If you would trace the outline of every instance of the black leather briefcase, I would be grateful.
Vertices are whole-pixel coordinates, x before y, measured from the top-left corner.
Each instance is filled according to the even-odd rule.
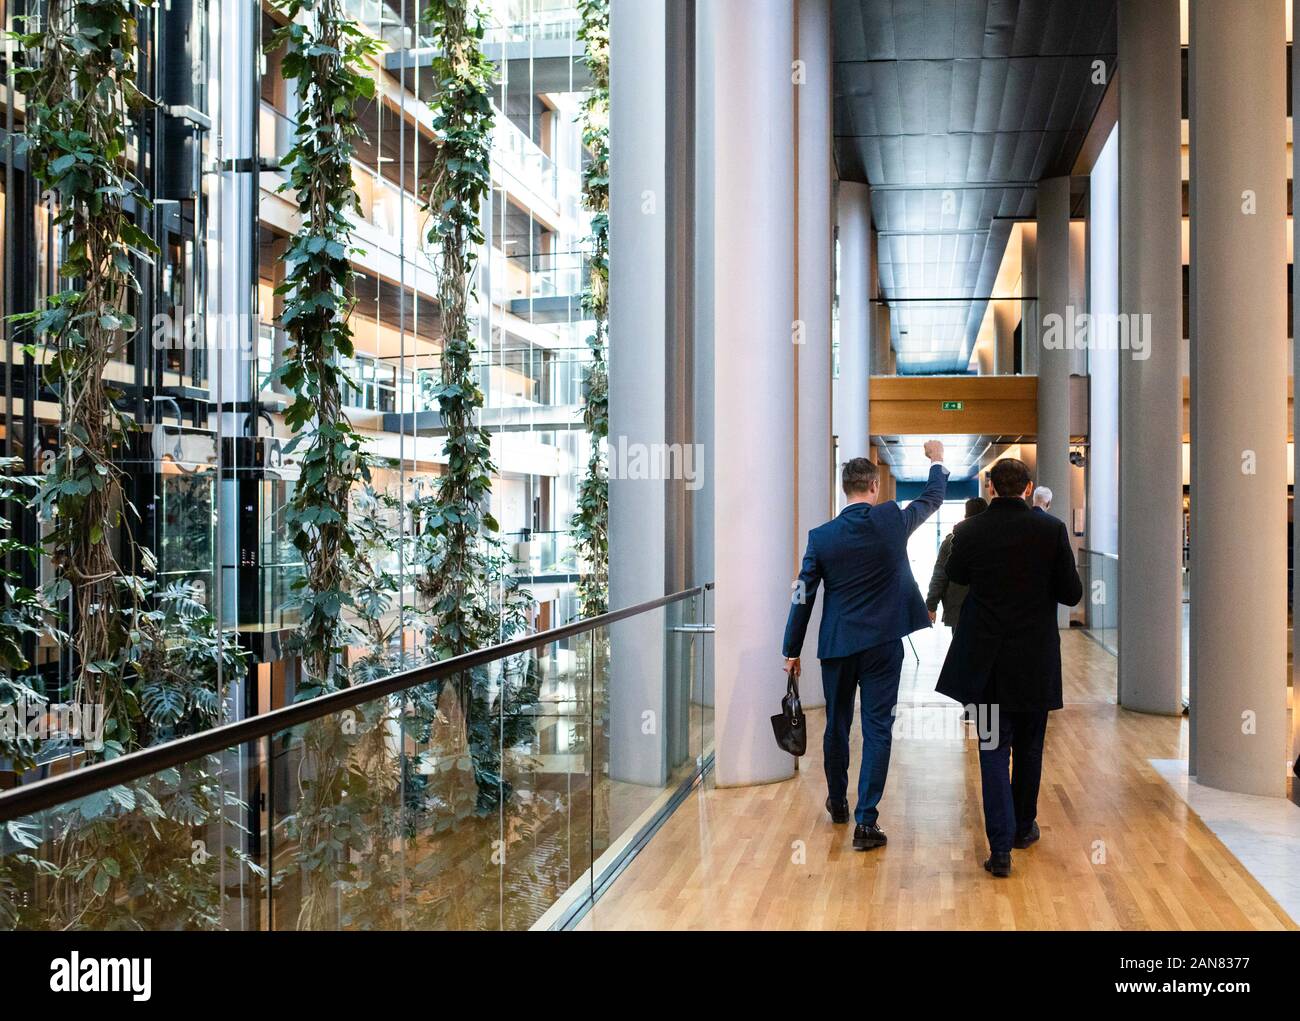
[[[787,676],[787,691],[782,700],[782,713],[770,717],[777,744],[785,751],[796,756],[801,756],[806,752],[807,741],[806,718],[802,711],[796,675],[791,671]]]

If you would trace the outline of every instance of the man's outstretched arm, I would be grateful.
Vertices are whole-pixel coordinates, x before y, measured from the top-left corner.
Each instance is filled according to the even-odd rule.
[[[910,502],[902,511],[907,535],[911,535],[920,525],[937,511],[944,501],[949,473],[943,463],[944,448],[942,442],[932,439],[925,444],[925,454],[931,460],[932,465],[926,487],[916,499]]]

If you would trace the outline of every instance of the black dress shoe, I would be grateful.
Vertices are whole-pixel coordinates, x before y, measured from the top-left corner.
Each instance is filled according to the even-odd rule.
[[[1022,836],[1018,836],[1013,842],[1013,847],[1017,849],[1026,849],[1041,838],[1040,828],[1036,822],[1031,825],[1030,830]]]
[[[855,828],[853,839],[853,849],[861,851],[870,850],[887,844],[887,837],[878,825],[870,825],[858,824]]]
[[[1010,876],[1012,869],[1010,852],[992,852],[989,858],[984,863],[984,868],[991,873],[994,877],[1005,878]]]
[[[848,822],[850,817],[847,801],[837,803],[828,797],[825,802],[825,806],[834,824],[844,824]]]

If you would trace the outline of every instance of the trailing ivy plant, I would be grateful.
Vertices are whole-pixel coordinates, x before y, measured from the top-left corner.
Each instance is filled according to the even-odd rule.
[[[174,582],[162,588],[150,587],[155,607],[140,615],[141,642],[134,651],[141,712],[150,745],[206,730],[222,721],[222,702],[230,685],[246,673],[248,655],[231,635],[223,635],[211,610],[199,600],[194,583]]]
[[[578,507],[571,523],[581,568],[578,595],[582,617],[595,616],[608,611],[608,473],[605,445],[608,434],[608,369],[606,357],[609,308],[609,117],[610,91],[609,0],[579,0],[580,26],[578,35],[585,45],[585,59],[592,77],[592,88],[583,102],[581,119],[583,140],[589,155],[583,171],[583,205],[591,214],[592,236],[582,308],[595,327],[587,342],[593,357],[584,380],[584,424],[590,438],[590,452],[578,496]]]
[[[289,449],[306,444],[300,456],[301,474],[288,508],[286,526],[305,562],[307,572],[296,584],[301,603],[300,652],[309,683],[305,695],[346,685],[342,659],[352,631],[343,618],[353,604],[346,582],[345,563],[357,551],[349,523],[352,490],[370,481],[370,461],[363,439],[343,411],[346,388],[357,389],[343,362],[354,352],[349,316],[353,307],[350,214],[361,214],[350,163],[363,133],[357,118],[359,105],[374,98],[375,82],[366,72],[365,59],[380,48],[345,12],[344,0],[274,0],[289,22],[275,32],[267,47],[284,47],[282,75],[295,83],[300,107],[292,146],[281,162],[288,177],[282,189],[296,194],[300,224],[285,254],[285,279],[276,291],[285,299],[280,323],[291,339],[283,363],[269,377],[266,384],[280,383],[294,397],[283,419],[295,435]]]
[[[358,120],[359,107],[375,96],[375,82],[367,72],[367,58],[381,47],[346,14],[344,0],[273,0],[287,21],[268,41],[268,50],[283,48],[281,74],[295,85],[299,108],[293,144],[280,163],[287,177],[282,189],[296,195],[299,225],[284,256],[283,311],[279,322],[290,338],[284,361],[266,380],[267,387],[278,383],[294,398],[283,418],[295,435],[287,451],[306,446],[299,456],[301,473],[287,509],[285,526],[304,559],[305,573],[295,584],[302,617],[296,640],[307,682],[297,692],[300,699],[350,684],[344,654],[357,633],[345,616],[356,608],[348,580],[348,564],[359,555],[351,513],[354,490],[370,483],[372,459],[343,409],[347,388],[358,389],[344,365],[354,352],[349,316],[356,301],[352,295],[352,215],[362,212],[353,181],[352,160],[363,132]],[[276,881],[296,872],[300,893],[299,928],[320,929],[337,923],[336,896],[349,875],[352,847],[366,845],[365,833],[354,833],[357,805],[348,798],[360,781],[349,763],[356,737],[329,717],[302,727],[297,809],[286,827],[298,850]]]
[[[102,706],[111,747],[128,748],[137,744],[134,721],[138,711],[126,669],[136,635],[132,615],[121,611],[139,601],[139,579],[125,572],[115,551],[115,532],[123,533],[125,549],[135,552],[124,517],[130,510],[113,455],[134,425],[113,403],[123,394],[104,378],[105,366],[127,346],[137,326],[131,308],[140,291],[133,264],[150,261],[156,245],[132,218],[150,207],[131,171],[128,144],[131,112],[147,102],[136,85],[136,42],[138,3],[131,0],[49,0],[44,20],[29,19],[17,39],[25,54],[15,78],[27,104],[23,147],[33,179],[54,197],[54,225],[64,241],[64,256],[58,271],[65,287],[47,299],[43,308],[15,317],[50,353],[43,379],[59,396],[62,432],[60,447],[34,501],[43,518],[53,523],[44,541],[58,575],[50,593],[54,599],[73,598],[74,702]],[[152,555],[141,551],[142,569],[152,570]]]
[[[45,637],[57,643],[65,637],[57,630],[57,613],[42,591],[22,585],[20,571],[0,566],[3,585],[0,601],[0,769],[20,773],[34,765],[41,740],[29,725],[30,716],[42,710],[48,700],[35,677],[25,673],[32,667],[24,649],[28,642]],[[0,932],[17,926],[24,878],[31,871],[25,848],[30,839],[30,827],[22,820],[13,820],[0,826],[0,845],[9,845],[0,858]],[[20,458],[4,458],[0,460],[0,507],[10,501],[24,500],[41,483],[39,478],[10,474],[23,466]],[[0,516],[0,556],[7,564],[25,560],[36,566],[41,550],[11,536],[11,521]]]
[[[25,769],[31,766],[37,746],[25,728],[7,726],[12,712],[14,722],[23,723],[23,708],[44,705],[49,700],[44,692],[33,688],[36,679],[26,673],[32,667],[25,650],[26,645],[44,638],[56,644],[67,637],[58,629],[58,611],[44,590],[23,585],[21,571],[3,565],[26,561],[34,568],[40,564],[41,548],[24,543],[11,535],[12,521],[0,515],[0,699],[0,768]],[[22,458],[0,458],[0,508],[9,502],[24,500],[42,484],[39,477],[13,474],[23,466]]]
[[[390,675],[410,665],[401,642],[401,633],[416,610],[402,602],[402,574],[395,568],[409,560],[411,541],[402,527],[402,501],[391,492],[368,485],[353,494],[351,521],[356,552],[348,561],[347,569],[349,590],[355,610],[356,630],[364,640],[364,653],[349,665],[349,675],[359,683]]]
[[[433,596],[434,654],[439,660],[491,644],[500,634],[499,619],[483,612],[481,581],[490,574],[490,549],[484,533],[495,533],[499,526],[485,506],[490,493],[492,464],[489,438],[478,419],[485,400],[474,370],[474,275],[479,249],[485,240],[481,224],[482,205],[490,187],[491,142],[494,113],[490,99],[495,72],[483,51],[484,19],[478,0],[433,0],[426,12],[437,52],[432,69],[438,92],[433,148],[425,202],[429,217],[428,239],[433,255],[442,323],[441,377],[433,389],[447,433],[444,451],[448,459],[447,471],[437,480],[435,500],[424,511],[424,525],[440,546]]]

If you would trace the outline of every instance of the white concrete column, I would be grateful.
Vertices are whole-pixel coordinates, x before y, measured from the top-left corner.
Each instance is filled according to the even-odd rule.
[[[1287,571],[1286,379],[1286,180],[1285,25],[1283,0],[1195,0],[1191,6],[1190,37],[1195,59],[1190,87],[1195,97],[1192,173],[1197,182],[1192,218],[1197,225],[1191,259],[1199,266],[1195,312],[1195,396],[1199,404],[1192,503],[1197,509],[1197,529],[1192,537],[1197,599],[1207,599],[1190,640],[1196,647],[1195,727],[1198,781],[1209,786],[1254,795],[1282,796],[1285,792]]]
[[[795,107],[797,122],[797,239],[793,269],[797,281],[795,317],[799,325],[794,349],[798,438],[796,452],[797,502],[791,579],[796,577],[808,532],[835,515],[831,351],[831,323],[833,292],[833,191],[832,70],[830,0],[798,0],[795,50],[796,72]],[[802,700],[808,709],[825,705],[815,644],[809,645],[803,658]],[[815,603],[809,626],[809,643],[815,643],[824,600]]]
[[[613,0],[611,7],[611,102],[610,125],[611,187],[610,269],[610,608],[617,609],[664,596],[666,574],[665,481],[621,470],[639,451],[658,450],[666,441],[666,215],[666,0]],[[612,629],[609,685],[611,777],[618,780],[660,786],[668,774],[665,666],[665,614],[660,611],[618,622]],[[652,713],[659,726],[644,727],[645,713]]]
[[[707,3],[696,6],[695,143],[695,188],[694,387],[694,423],[697,441],[705,452],[702,485],[692,500],[695,567],[697,579],[715,581],[715,524],[714,409],[715,377],[714,331],[715,273],[713,186],[715,174],[715,101],[712,71],[717,43],[713,6]],[[714,706],[714,639],[701,636],[696,648],[701,670],[698,702],[707,707]],[[714,619],[714,594],[706,595],[709,622]]]
[[[869,419],[869,381],[871,370],[872,302],[874,270],[871,258],[871,218],[869,189],[865,184],[841,181],[838,186],[836,212],[838,223],[840,261],[838,406],[834,414],[841,463],[870,455]]]
[[[793,56],[794,0],[710,0],[718,43],[712,77],[715,100],[715,375],[716,641],[716,782],[723,787],[785,780],[793,775],[795,760],[775,745],[769,723],[783,689],[779,642],[789,606],[788,578],[793,549],[795,495],[790,326],[795,316],[791,254],[794,236]]]
[[[1036,246],[1038,310],[1037,467],[1036,484],[1049,487],[1055,494],[1050,512],[1072,529],[1072,478],[1070,462],[1070,370],[1073,327],[1069,324],[1071,243],[1070,232],[1070,178],[1060,177],[1039,181]],[[1060,607],[1059,620],[1062,627],[1068,626],[1069,608]]]
[[[1118,10],[1120,229],[1120,311],[1144,343],[1119,351],[1119,572],[1118,693],[1121,706],[1139,711],[1175,715],[1182,713],[1182,411],[1181,130],[1180,0],[1121,0]]]

